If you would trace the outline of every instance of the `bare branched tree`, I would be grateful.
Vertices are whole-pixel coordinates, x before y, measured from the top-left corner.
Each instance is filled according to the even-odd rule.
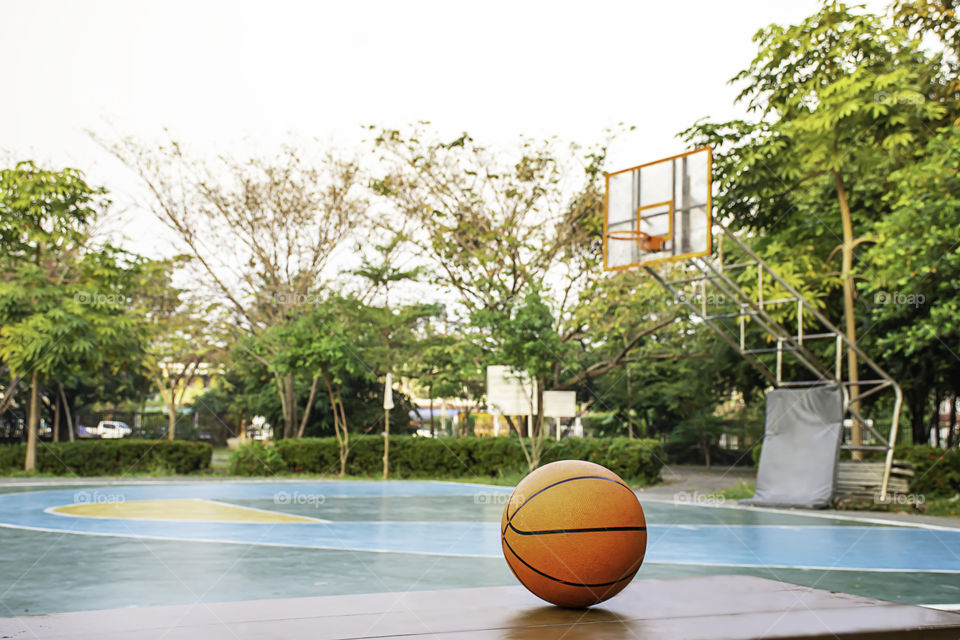
[[[366,208],[357,163],[327,152],[315,161],[301,148],[286,146],[272,156],[239,160],[224,156],[212,160],[191,156],[175,140],[153,146],[128,138],[113,142],[98,141],[140,177],[150,198],[145,204],[174,232],[183,249],[195,259],[200,278],[226,313],[228,328],[238,335],[257,335],[298,314],[335,283],[342,265],[337,260],[343,253],[352,230],[361,222]],[[280,369],[269,355],[270,341],[266,341],[267,353],[250,353],[273,374],[282,405],[285,438],[295,436],[298,430],[295,374]],[[316,385],[316,372],[306,372]]]

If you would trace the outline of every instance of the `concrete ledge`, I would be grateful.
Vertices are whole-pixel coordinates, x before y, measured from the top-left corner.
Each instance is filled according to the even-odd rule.
[[[442,638],[491,639],[668,638],[672,640],[772,638],[854,638],[858,640],[905,638],[960,638],[960,614],[922,608],[793,585],[749,576],[718,576],[665,580],[638,580],[613,600],[589,610],[568,610],[547,605],[520,587],[506,587],[269,600],[81,612],[0,619],[0,638],[129,639],[205,640],[263,638],[305,639],[384,638]]]

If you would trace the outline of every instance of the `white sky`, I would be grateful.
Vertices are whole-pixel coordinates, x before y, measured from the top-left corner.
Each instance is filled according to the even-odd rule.
[[[638,128],[612,148],[611,169],[670,155],[682,148],[673,135],[704,116],[721,119],[743,115],[732,103],[736,90],[725,83],[756,53],[750,37],[766,23],[793,23],[818,10],[818,0],[719,0],[591,2],[533,1],[290,1],[0,0],[0,150],[15,160],[30,159],[54,166],[67,165],[83,169],[92,183],[107,186],[124,215],[119,227],[129,248],[153,256],[171,253],[160,224],[147,212],[131,208],[132,176],[88,138],[85,129],[156,140],[165,126],[178,139],[201,151],[268,148],[292,134],[350,145],[361,138],[364,123],[396,127],[426,119],[450,135],[466,130],[482,141],[508,145],[517,135],[550,136],[589,144],[602,138],[604,129],[623,122]],[[887,3],[870,1],[867,6],[879,13]]]

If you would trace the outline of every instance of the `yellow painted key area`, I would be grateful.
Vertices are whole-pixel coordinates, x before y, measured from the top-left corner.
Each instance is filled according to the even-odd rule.
[[[171,521],[237,522],[248,523],[315,523],[319,520],[289,514],[260,510],[200,499],[159,499],[155,500],[137,500],[114,502],[76,504],[56,507],[50,510],[54,513],[75,516]]]

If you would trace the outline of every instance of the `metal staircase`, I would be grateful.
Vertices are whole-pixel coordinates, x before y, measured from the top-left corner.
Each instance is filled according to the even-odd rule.
[[[760,372],[775,387],[809,387],[837,383],[843,390],[845,415],[850,417],[844,424],[857,422],[862,426],[863,442],[855,445],[845,436],[843,449],[855,451],[885,451],[886,455],[879,498],[885,500],[889,484],[902,400],[902,391],[894,379],[846,336],[735,234],[722,225],[715,223],[720,241],[727,239],[733,243],[728,254],[721,250],[712,257],[694,258],[686,262],[696,270],[696,275],[670,280],[650,267],[644,268],[698,319],[708,326]],[[894,393],[887,437],[883,435],[872,420],[861,414],[863,399],[885,391]],[[871,372],[869,379],[853,380],[843,364],[851,351],[856,354],[862,369]],[[785,328],[774,316],[789,316],[792,312],[795,330]],[[755,278],[756,294],[748,293],[740,283]],[[749,344],[760,332],[762,346]],[[737,262],[725,263],[723,258],[732,254]],[[806,330],[804,325],[816,327],[813,331]]]

